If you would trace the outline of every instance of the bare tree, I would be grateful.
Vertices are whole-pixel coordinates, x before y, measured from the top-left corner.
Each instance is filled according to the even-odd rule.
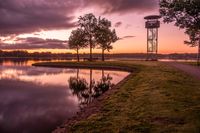
[[[87,45],[87,41],[86,39],[84,30],[83,30],[79,28],[77,29],[72,31],[70,36],[69,38],[68,45],[69,43],[69,48],[71,49],[75,49],[77,53],[77,60],[79,63],[80,58],[79,57],[79,49],[82,48],[86,47]]]
[[[174,22],[176,23],[174,24],[180,28],[185,29],[185,33],[188,35],[189,35],[190,40],[189,41],[185,41],[185,43],[193,47],[197,47],[198,45],[198,51],[197,64],[200,65],[200,1],[198,0],[160,0],[160,13],[163,17],[164,18],[164,22],[169,23]]]

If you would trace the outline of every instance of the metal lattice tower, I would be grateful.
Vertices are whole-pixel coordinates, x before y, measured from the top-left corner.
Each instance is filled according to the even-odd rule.
[[[151,16],[147,16],[143,19],[147,20],[145,26],[146,29],[147,27],[147,56],[146,60],[157,61],[158,57],[157,58],[158,50],[158,29],[160,26],[160,22],[159,20],[161,17],[157,15],[149,15]]]

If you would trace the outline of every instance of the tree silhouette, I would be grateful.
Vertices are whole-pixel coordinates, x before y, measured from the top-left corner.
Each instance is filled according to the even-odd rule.
[[[88,100],[87,100],[88,98],[84,95],[87,95],[88,91],[88,84],[86,80],[84,78],[70,77],[68,81],[69,85],[69,87],[72,91],[72,94],[77,96],[78,99],[80,103],[80,107],[82,108],[82,106],[85,107],[83,106],[88,104]]]
[[[102,76],[102,79],[95,84],[94,88],[94,92],[93,97],[96,97],[94,98],[98,97],[110,89],[115,85],[111,83],[112,79],[112,78],[109,74],[106,76]]]
[[[86,106],[90,103],[91,103],[94,97],[93,98],[93,93],[94,93],[93,89],[95,85],[95,81],[92,78],[92,71],[90,68],[90,83],[87,82],[85,78],[79,78],[79,70],[77,70],[77,77],[70,77],[68,81],[69,85],[69,87],[72,91],[73,95],[76,95],[77,96],[80,103],[78,104],[80,104],[80,108],[82,108]]]
[[[104,73],[103,69],[102,72],[102,79],[100,79],[100,81],[95,82],[95,81],[92,77],[92,70],[90,70],[90,79],[89,83],[85,80],[87,79],[81,78],[79,76],[79,70],[77,70],[77,76],[75,77],[70,77],[68,81],[70,90],[71,90],[73,95],[76,95],[79,101],[79,105],[81,109],[82,108],[86,106],[93,101],[93,99],[97,98],[98,97],[104,93],[112,87],[113,87],[114,84],[111,83],[112,79],[112,78],[109,74],[105,76]]]
[[[189,41],[185,41],[185,43],[193,47],[199,46],[198,47],[198,51],[197,64],[200,65],[200,1],[198,0],[161,0],[160,3],[160,13],[163,17],[164,18],[164,22],[168,23],[175,22],[175,25],[179,27],[180,28],[185,29],[185,33],[188,35],[189,35],[190,40]]]
[[[87,14],[83,16],[80,16],[79,19],[78,24],[79,22],[79,25],[85,32],[86,37],[87,41],[88,45],[89,43],[90,53],[90,61],[92,61],[92,50],[95,46],[95,40],[94,38],[95,28],[97,24],[97,18],[91,13]]]
[[[106,49],[109,53],[110,49],[112,49],[113,48],[111,44],[112,43],[116,42],[118,39],[118,38],[116,34],[115,30],[111,30],[110,28],[111,26],[111,22],[108,20],[104,18],[102,20],[99,16],[97,27],[96,25],[95,32],[95,38],[97,45],[98,43],[99,48],[103,49],[102,50],[102,61],[106,60],[104,58],[104,52]]]
[[[86,36],[84,30],[83,30],[79,28],[77,29],[72,31],[70,36],[69,38],[68,45],[69,43],[69,48],[71,49],[75,49],[77,53],[77,59],[79,63],[79,49],[82,48],[86,47],[87,45],[86,41],[87,43]]]

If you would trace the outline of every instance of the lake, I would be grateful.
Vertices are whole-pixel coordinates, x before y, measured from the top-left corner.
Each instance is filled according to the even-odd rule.
[[[19,61],[5,60],[7,61],[2,60],[0,64],[0,133],[48,133],[54,130],[58,126],[62,124],[66,119],[72,117],[81,109],[108,90],[112,88],[116,84],[129,74],[128,72],[117,71],[103,70],[81,69],[56,68],[36,67],[31,66],[31,64],[37,62],[33,60]]]

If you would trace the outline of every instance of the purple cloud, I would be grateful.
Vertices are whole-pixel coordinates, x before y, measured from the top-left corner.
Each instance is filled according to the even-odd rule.
[[[33,37],[29,37],[27,38],[17,38],[15,39],[16,43],[12,44],[2,43],[1,41],[0,48],[1,49],[8,49],[6,50],[11,49],[9,50],[18,49],[66,49],[68,46],[67,41],[64,41],[56,39],[45,39]]]
[[[80,5],[78,4],[80,0],[57,0],[59,1],[53,0],[7,0],[0,3],[0,34],[5,35],[16,34],[27,33],[31,33],[37,31],[43,30],[58,29],[67,29],[71,28],[75,26],[75,23],[73,22],[74,16],[73,18],[73,13]]]
[[[118,14],[128,13],[147,12],[155,9],[158,4],[158,0],[6,0],[1,2],[0,3],[0,32],[1,36],[9,36],[12,34],[18,35],[17,34],[31,33],[43,30],[64,29],[69,29],[75,27],[76,25],[74,20],[77,19],[76,13],[80,8],[84,9],[93,7],[98,8],[105,14],[120,13]],[[82,15],[84,14],[79,14]]]
[[[136,12],[138,13],[150,11],[154,10],[158,5],[158,0],[84,0],[87,1],[85,4],[91,6],[96,6],[102,9],[104,14],[118,13],[123,14],[121,13],[134,12],[132,13]]]
[[[132,38],[137,37],[135,36],[130,35],[128,36],[124,36],[119,39],[120,40]]]
[[[119,27],[122,25],[122,22],[118,21],[120,22],[115,23],[114,27],[118,28]]]

